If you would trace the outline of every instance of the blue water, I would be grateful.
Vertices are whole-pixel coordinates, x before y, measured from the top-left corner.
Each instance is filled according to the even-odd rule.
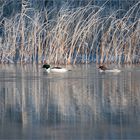
[[[0,74],[0,139],[30,139],[65,140],[96,140],[123,139],[140,139],[140,66],[123,66],[119,68],[123,71],[117,74],[113,73],[100,73],[94,64],[84,65],[68,66],[68,68],[73,70],[63,74],[57,74],[53,73],[47,74],[41,67],[41,65],[1,65]]]

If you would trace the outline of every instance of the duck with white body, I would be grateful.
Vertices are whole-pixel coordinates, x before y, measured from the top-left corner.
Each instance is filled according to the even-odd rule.
[[[120,70],[115,68],[113,69],[109,69],[103,65],[100,65],[98,68],[100,72],[109,72],[118,73],[122,71]]]
[[[45,68],[48,73],[53,72],[60,73],[64,73],[68,71],[71,71],[67,69],[66,68],[58,67],[52,67],[51,69],[51,66],[47,64],[44,64],[42,68]]]

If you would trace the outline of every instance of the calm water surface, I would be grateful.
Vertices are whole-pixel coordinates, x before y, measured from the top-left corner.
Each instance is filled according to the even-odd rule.
[[[105,140],[114,139],[140,139],[140,66],[126,67],[122,67],[122,72],[118,74],[108,73],[99,73],[95,65],[80,65],[71,67],[72,71],[64,74],[56,74],[52,73],[48,74],[44,72],[40,65],[27,65],[23,66],[17,65],[1,65],[0,74],[0,139],[32,139],[61,140],[92,140],[101,139]]]

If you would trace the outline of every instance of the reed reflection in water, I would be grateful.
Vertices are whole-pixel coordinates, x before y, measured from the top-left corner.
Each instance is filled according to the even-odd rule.
[[[48,74],[44,72],[40,65],[27,65],[23,66],[17,65],[2,65],[0,71],[0,139],[39,139],[54,139],[52,140],[61,139],[87,139],[129,139],[140,138],[140,72],[140,67],[127,68],[122,68],[122,72],[118,74],[107,73],[105,74],[98,72],[95,65],[84,65],[74,66],[70,72],[63,74],[56,74],[52,73]]]

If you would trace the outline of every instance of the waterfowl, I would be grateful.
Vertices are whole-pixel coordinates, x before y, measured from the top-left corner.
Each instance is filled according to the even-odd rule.
[[[64,73],[68,71],[72,71],[65,68],[59,67],[54,67],[50,68],[52,67],[48,64],[45,64],[41,67],[44,68],[45,68],[48,73],[51,72]]]
[[[106,69],[107,71],[107,67],[103,66],[105,65],[100,65],[98,68],[100,71],[101,72],[105,71]]]
[[[100,65],[98,68],[100,72],[112,72],[117,73],[121,72],[121,70],[114,68],[116,69],[110,69],[103,65]]]

